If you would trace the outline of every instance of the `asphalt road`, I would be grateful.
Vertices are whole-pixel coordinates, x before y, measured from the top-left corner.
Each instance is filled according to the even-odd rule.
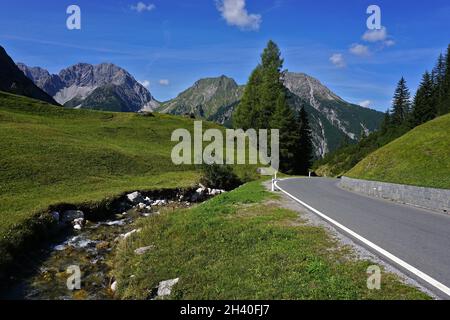
[[[450,288],[450,215],[441,214],[366,196],[347,191],[338,187],[338,180],[322,178],[301,178],[284,180],[277,183],[280,188],[332,219],[426,274],[446,286]],[[408,271],[391,260],[389,262],[443,298],[450,298],[421,277]],[[372,251],[377,251],[362,243],[358,241]],[[377,252],[373,252],[388,260]]]

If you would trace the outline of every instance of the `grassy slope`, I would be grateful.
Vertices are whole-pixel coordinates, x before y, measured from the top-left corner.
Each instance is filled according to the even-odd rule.
[[[172,147],[175,143],[170,142],[172,131],[178,128],[186,128],[192,131],[193,125],[191,120],[179,117],[155,114],[155,117],[145,117],[141,115],[126,113],[112,113],[83,110],[74,110],[51,106],[39,101],[0,92],[0,240],[5,241],[13,241],[18,232],[14,227],[20,226],[37,212],[46,209],[49,205],[63,202],[72,203],[95,202],[107,197],[133,190],[169,187],[181,187],[193,184],[199,177],[192,167],[177,167],[173,165],[170,156]]]
[[[416,128],[400,138],[381,148],[368,156],[347,173],[346,176],[356,178],[397,183],[420,186],[450,189],[450,114],[436,119]]]
[[[142,231],[121,244],[117,255],[115,272],[118,280],[119,296],[125,299],[146,299],[153,288],[161,281],[179,277],[180,281],[175,287],[170,298],[175,299],[426,299],[426,295],[401,283],[394,275],[382,273],[382,290],[368,290],[366,286],[367,277],[366,270],[373,263],[353,259],[348,248],[339,247],[322,228],[307,225],[298,219],[297,213],[281,208],[273,201],[274,196],[266,191],[259,181],[245,185],[229,193],[222,195],[191,209],[166,212],[138,222]],[[134,254],[134,249],[154,244],[154,249],[140,256]]]

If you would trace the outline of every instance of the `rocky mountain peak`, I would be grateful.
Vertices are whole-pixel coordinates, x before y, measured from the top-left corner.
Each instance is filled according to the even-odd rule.
[[[318,101],[337,101],[344,102],[344,100],[334,93],[320,82],[320,81],[306,74],[302,73],[296,73],[288,72],[285,74],[284,83],[285,87],[291,92],[309,101],[310,104],[314,107],[318,107]]]
[[[58,75],[51,75],[47,70],[37,67],[30,68],[23,64],[19,64],[19,67],[25,75],[29,78],[39,87],[54,97],[56,101],[69,107],[86,108],[94,108],[103,110],[136,112],[142,110],[152,110],[159,106],[158,102],[154,100],[149,91],[137,81],[136,81],[132,75],[125,70],[111,63],[102,63],[97,65],[93,65],[86,63],[78,63],[62,70]]]

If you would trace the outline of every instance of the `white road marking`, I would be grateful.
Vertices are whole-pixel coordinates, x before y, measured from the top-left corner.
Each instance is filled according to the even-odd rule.
[[[292,195],[278,186],[277,181],[275,185],[278,189],[300,204],[318,215],[322,218],[344,231],[385,257],[404,268],[424,281],[447,295],[450,296],[450,288],[441,283],[428,275],[399,258],[375,244],[353,231],[336,221],[314,208]]]

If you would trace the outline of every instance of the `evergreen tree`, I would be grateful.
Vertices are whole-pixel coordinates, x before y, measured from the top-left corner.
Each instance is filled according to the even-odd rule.
[[[274,129],[279,129],[279,135],[280,167],[280,171],[289,174],[296,174],[296,163],[298,159],[297,154],[300,141],[300,132],[298,129],[298,123],[294,112],[291,107],[287,105],[285,93],[281,92],[277,100],[275,110],[270,121],[270,127]]]
[[[286,98],[287,91],[282,81],[284,74],[282,70],[284,60],[281,57],[281,53],[278,47],[273,41],[269,41],[261,56],[261,66],[263,71],[262,74],[263,79],[260,91],[261,102],[259,120],[260,122],[259,127],[264,128],[269,123],[276,106],[279,102],[280,95],[284,94],[283,100],[287,107]]]
[[[446,56],[445,61],[445,73],[442,82],[441,94],[439,97],[438,107],[438,111],[439,115],[443,115],[449,112],[450,112],[450,44],[448,47]]]
[[[443,87],[446,69],[446,64],[444,55],[441,53],[438,58],[438,60],[432,72],[433,81],[435,89],[435,94],[437,101],[435,102],[439,102],[440,98],[443,96]]]
[[[411,123],[412,127],[415,127],[431,120],[435,118],[437,114],[436,100],[434,95],[435,91],[433,80],[431,74],[427,71],[423,76],[422,81],[418,89],[414,99],[413,112],[412,110]]]
[[[410,97],[410,93],[405,80],[403,76],[398,83],[394,96],[393,101],[392,113],[391,118],[391,123],[394,125],[405,125],[409,117],[411,106]]]
[[[391,125],[391,112],[389,108],[385,113],[384,116],[384,118],[381,124],[380,129],[381,133],[384,134],[390,129]]]
[[[259,89],[262,83],[262,69],[259,64],[252,73],[246,86],[244,91],[243,96],[233,115],[233,124],[235,128],[242,129],[246,130],[250,128],[255,128],[259,127],[258,114],[261,103],[260,102],[260,98]]]
[[[312,165],[313,155],[314,149],[312,141],[312,132],[309,123],[308,117],[306,112],[304,108],[302,108],[299,113],[298,120],[298,128],[300,135],[299,142],[299,146],[296,153],[296,158],[295,173],[303,175],[308,175],[310,169]]]
[[[234,127],[245,129],[252,128],[256,130],[261,129],[269,129],[270,121],[275,110],[281,93],[286,94],[286,90],[283,84],[283,74],[282,70],[283,62],[279,48],[273,41],[269,41],[261,56],[261,62],[255,69],[252,74],[244,91],[243,98],[237,107],[234,116]]]

